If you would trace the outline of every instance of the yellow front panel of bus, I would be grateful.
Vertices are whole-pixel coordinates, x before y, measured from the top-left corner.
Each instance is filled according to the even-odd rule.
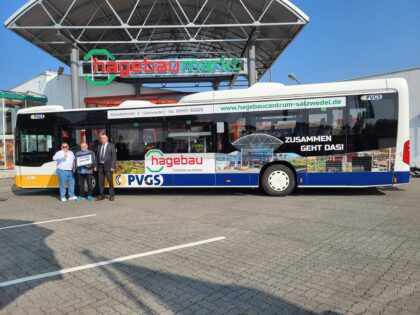
[[[20,188],[29,187],[38,187],[40,188],[57,187],[59,186],[58,179],[57,175],[22,175],[20,176],[15,176],[15,181],[16,187],[22,187]]]
[[[21,188],[55,188],[59,187],[58,175],[22,175],[20,176],[15,176],[15,183],[16,187]],[[107,187],[109,186],[108,182],[105,178],[104,186]],[[77,179],[76,177],[75,180]]]

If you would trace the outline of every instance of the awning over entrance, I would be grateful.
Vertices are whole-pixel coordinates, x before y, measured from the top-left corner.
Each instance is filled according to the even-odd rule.
[[[279,56],[306,24],[309,18],[288,0],[103,0],[32,0],[10,17],[5,23],[8,28],[69,66],[71,49],[75,44],[80,50],[81,57],[93,48],[106,49],[119,58],[127,60],[146,56],[151,59],[180,58],[218,58],[222,55],[229,57],[248,57],[247,50],[255,51],[255,79],[260,78],[272,65]],[[236,74],[222,79],[233,83],[236,79]],[[191,78],[192,83],[200,78]]]

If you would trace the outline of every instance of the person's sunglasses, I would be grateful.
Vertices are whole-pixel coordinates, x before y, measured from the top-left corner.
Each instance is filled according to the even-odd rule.
[[[68,148],[68,146],[63,146],[60,148]]]

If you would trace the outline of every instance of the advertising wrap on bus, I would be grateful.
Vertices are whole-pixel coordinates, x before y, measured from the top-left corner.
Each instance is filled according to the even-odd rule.
[[[108,110],[108,119],[118,119],[142,117],[159,117],[183,115],[183,114],[187,115],[221,113],[248,112],[254,112],[272,110],[288,110],[308,108],[319,108],[342,107],[346,106],[346,97],[335,97],[333,98],[317,98],[294,100],[288,100],[264,102],[235,103],[230,105],[223,104],[201,105],[161,107],[155,108],[147,108],[116,110]]]
[[[128,168],[133,167],[132,161],[118,161],[116,171],[114,177],[114,184],[118,187],[148,187],[171,186],[171,183],[167,176],[174,174],[214,174],[215,170],[215,153],[201,153],[194,154],[190,153],[184,154],[165,154],[158,150],[151,150],[147,153],[144,161],[136,161],[136,166],[134,169],[134,174],[126,174],[127,165],[132,165]]]
[[[197,173],[214,173],[215,167],[215,160],[214,158],[215,154],[211,153],[205,153],[173,154],[165,154],[158,150],[149,150],[146,155],[145,164],[146,172],[155,173],[164,173],[168,174],[177,173],[186,173],[190,174]]]
[[[162,175],[158,174],[153,175],[147,174],[119,174],[114,176],[114,185],[117,187],[124,187],[128,188],[133,187],[158,187],[164,185],[164,179]]]
[[[17,119],[16,154],[17,187],[58,187],[52,155],[62,142],[68,143],[72,151],[79,150],[81,138],[95,152],[101,133],[106,132],[117,150],[117,161],[114,174],[115,187],[262,187],[269,195],[287,195],[296,187],[354,187],[392,185],[398,183],[407,183],[409,179],[409,134],[407,126],[407,91],[403,81],[394,79],[390,81],[376,81],[376,87],[380,82],[384,90],[394,82],[399,90],[370,91],[366,88],[371,82],[360,83],[361,93],[354,92],[354,82],[333,84],[333,88],[350,86],[348,95],[338,91],[336,96],[305,97],[305,92],[301,97],[254,101],[250,98],[238,101],[192,103],[187,102],[171,106],[149,105],[130,103],[124,108],[110,108],[20,114]],[[34,119],[35,115],[43,115],[43,119]]]

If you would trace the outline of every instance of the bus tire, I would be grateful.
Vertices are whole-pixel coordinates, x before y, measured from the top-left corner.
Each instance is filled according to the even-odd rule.
[[[98,176],[95,174],[93,174],[92,177],[92,195],[94,196],[99,195],[99,189],[98,180]],[[76,173],[74,177],[75,179],[75,194],[76,196],[80,195],[79,187],[78,182],[78,178]],[[87,185],[85,181],[85,190],[87,193]]]
[[[263,189],[268,195],[273,196],[286,196],[290,194],[294,190],[296,186],[296,181],[295,176],[292,170],[288,167],[284,165],[279,164],[275,164],[268,167],[264,172],[261,179],[261,185]]]
[[[97,174],[93,174],[92,179],[92,192],[93,196],[95,196],[99,195],[99,185],[98,176]]]
[[[75,185],[74,186],[74,192],[75,196],[79,196],[80,194],[78,182],[78,176],[76,172],[73,176],[74,176]]]

